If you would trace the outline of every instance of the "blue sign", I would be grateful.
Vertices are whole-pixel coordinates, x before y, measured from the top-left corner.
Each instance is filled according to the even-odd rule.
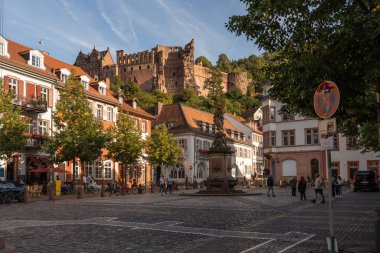
[[[5,169],[4,168],[0,168],[0,177],[4,177],[5,173]]]

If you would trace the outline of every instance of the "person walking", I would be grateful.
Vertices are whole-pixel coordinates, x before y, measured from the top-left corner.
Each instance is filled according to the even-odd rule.
[[[306,192],[307,183],[304,177],[302,175],[298,183],[298,190],[300,193],[300,200],[306,200],[306,196],[305,192]]]
[[[171,194],[173,185],[173,180],[171,176],[169,175],[168,179],[167,180],[167,186],[165,191],[165,195],[168,189],[170,194]]]
[[[292,192],[292,196],[296,196],[297,179],[296,177],[295,177],[294,176],[290,182],[290,184]]]
[[[337,189],[336,184],[337,178],[336,176],[332,176],[332,183],[331,181],[332,185],[332,197],[333,201],[336,195],[336,187]]]
[[[342,197],[342,186],[343,182],[340,176],[338,176],[336,180],[336,193],[337,197]]]
[[[87,188],[87,175],[83,175],[82,181],[83,179],[83,185],[85,191]]]
[[[161,196],[163,195],[164,191],[165,184],[165,180],[163,175],[162,174],[159,181],[160,185],[159,192]]]
[[[274,181],[272,176],[270,176],[267,178],[267,182],[268,192],[267,196],[270,197],[270,190],[272,193],[272,197],[275,197],[274,190],[273,191]]]
[[[324,195],[323,194],[322,183],[322,179],[318,173],[316,174],[315,183],[315,199],[311,201],[314,203],[316,203],[316,201],[319,193],[322,197],[322,199],[321,203],[325,203]]]

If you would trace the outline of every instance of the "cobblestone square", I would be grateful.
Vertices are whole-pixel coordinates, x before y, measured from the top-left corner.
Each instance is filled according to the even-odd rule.
[[[314,204],[309,201],[313,197],[311,189],[308,193],[308,201],[301,201],[296,197],[292,197],[289,189],[275,189],[277,197],[267,197],[264,189],[253,188],[246,191],[264,193],[264,195],[228,197],[199,197],[181,196],[179,191],[162,196],[151,193],[103,198],[97,197],[79,199],[59,199],[53,202],[44,200],[33,201],[27,204],[0,205],[0,234],[6,235],[6,243],[17,247],[17,252],[172,252],[229,252],[233,253],[254,252],[327,252],[326,238],[329,232],[328,213],[328,204]],[[343,198],[336,198],[334,202],[334,224],[339,247],[344,252],[375,252],[375,222],[377,218],[374,209],[380,208],[379,193],[369,192],[352,192],[347,189]]]

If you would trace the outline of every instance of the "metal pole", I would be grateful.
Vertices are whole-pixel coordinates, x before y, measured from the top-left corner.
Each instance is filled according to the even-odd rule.
[[[330,238],[331,252],[335,252],[335,243],[334,232],[333,221],[333,217],[332,194],[332,184],[333,184],[332,180],[331,161],[331,150],[327,149],[329,150],[326,150],[327,156],[327,160],[328,176],[328,180],[329,188],[328,186],[329,192],[329,216],[330,234]]]

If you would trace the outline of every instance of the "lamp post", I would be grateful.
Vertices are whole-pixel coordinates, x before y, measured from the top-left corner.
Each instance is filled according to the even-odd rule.
[[[102,180],[101,193],[101,197],[105,197],[105,189],[104,184],[105,170],[104,166],[103,161],[101,161],[102,171]]]

